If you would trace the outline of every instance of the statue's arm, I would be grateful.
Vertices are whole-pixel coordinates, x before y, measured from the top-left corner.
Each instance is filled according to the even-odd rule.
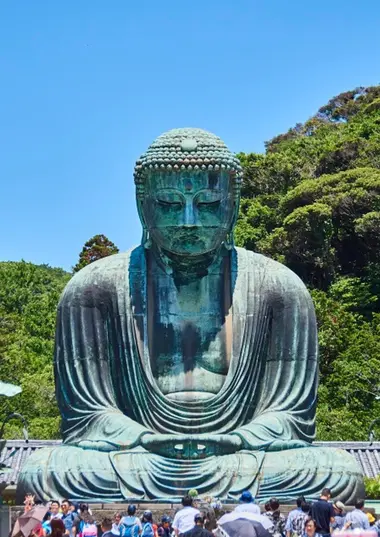
[[[279,291],[270,294],[270,309],[272,320],[268,335],[268,344],[264,358],[265,366],[263,377],[260,382],[260,393],[255,416],[251,422],[233,432],[242,439],[243,448],[250,449],[281,450],[310,444],[314,440],[315,430],[315,417],[318,376],[318,359],[317,328],[314,307],[309,293],[304,285],[295,274],[287,270],[285,276],[278,284]]]
[[[59,305],[57,319],[55,358],[56,395],[62,418],[62,432],[65,443],[93,449],[110,450],[131,448],[140,444],[141,437],[150,431],[126,415],[118,408],[111,375],[120,374],[115,363],[115,353],[121,352],[117,332],[119,330],[117,305],[114,298],[107,288],[100,286],[78,273],[68,285],[64,292]]]

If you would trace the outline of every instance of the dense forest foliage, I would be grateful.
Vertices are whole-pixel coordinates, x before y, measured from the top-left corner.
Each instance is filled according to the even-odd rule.
[[[60,269],[53,269],[47,266],[38,266],[23,262],[0,262],[0,379],[23,386],[22,393],[9,400],[0,400],[0,419],[5,416],[7,410],[18,411],[25,416],[29,424],[29,435],[33,438],[59,438],[60,430],[60,418],[56,403],[52,359],[53,355],[56,309],[60,294],[71,276]],[[8,437],[22,437],[20,423],[15,421],[10,423],[6,430]]]
[[[235,235],[236,244],[263,253],[284,263],[299,275],[311,290],[316,309],[319,327],[321,379],[317,419],[319,440],[366,440],[370,423],[380,414],[380,86],[359,88],[335,97],[312,118],[267,142],[265,154],[239,154],[245,170],[240,216]],[[0,263],[0,379],[22,385],[24,392],[7,403],[12,410],[18,410],[27,417],[31,436],[37,438],[59,438],[59,417],[55,402],[52,363],[54,336],[55,310],[60,293],[70,276],[61,270],[22,262]],[[104,245],[111,245],[109,253],[116,253],[117,247],[101,236],[96,236],[85,245],[75,270],[105,254]],[[8,437],[20,437],[20,429],[15,423],[7,428]]]
[[[380,86],[365,88],[358,88],[335,97],[312,118],[267,142],[265,154],[240,154],[245,171],[240,218],[236,230],[236,244],[273,257],[295,271],[310,288],[315,305],[319,328],[321,380],[317,416],[317,435],[319,440],[367,440],[370,422],[380,415]]]

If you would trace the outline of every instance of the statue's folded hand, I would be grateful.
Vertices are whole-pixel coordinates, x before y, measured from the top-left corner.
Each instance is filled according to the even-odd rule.
[[[89,449],[103,451],[117,451],[130,449],[141,444],[141,437],[152,432],[148,429],[134,421],[118,411],[105,411],[97,414],[90,419],[86,431],[86,438],[76,438],[74,433],[67,443],[72,444],[84,449]]]
[[[237,435],[221,434],[177,435],[163,434],[146,434],[141,439],[141,444],[144,448],[153,453],[172,458],[187,459],[194,459],[203,458],[215,455],[222,455],[234,453],[242,448],[242,441]]]

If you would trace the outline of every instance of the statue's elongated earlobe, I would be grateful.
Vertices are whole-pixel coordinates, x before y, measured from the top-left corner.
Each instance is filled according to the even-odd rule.
[[[150,249],[152,245],[152,242],[150,236],[149,230],[145,229],[145,226],[143,229],[142,244],[145,249]]]
[[[233,232],[229,232],[226,237],[225,242],[224,240],[224,245],[227,250],[232,250],[234,247],[234,239]]]

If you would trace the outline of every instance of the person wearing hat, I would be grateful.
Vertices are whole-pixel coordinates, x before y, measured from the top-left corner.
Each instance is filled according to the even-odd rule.
[[[136,505],[130,504],[127,510],[127,515],[122,518],[119,525],[119,533],[121,537],[138,537],[142,530],[142,525],[140,519],[136,515]]]
[[[334,516],[334,521],[331,526],[334,530],[340,530],[345,528],[346,516],[346,508],[344,504],[340,501],[337,501],[333,503],[333,507],[335,515]]]
[[[367,512],[366,515],[370,524],[370,526],[373,526],[375,524],[376,520],[375,516],[370,512]]]
[[[159,537],[171,537],[172,531],[171,524],[172,520],[171,520],[170,516],[164,515],[161,520],[161,523],[157,530],[158,534]]]
[[[142,531],[141,536],[144,537],[157,537],[157,526],[156,528],[153,522],[153,515],[151,511],[150,510],[146,510],[143,514],[142,519]]]
[[[255,500],[250,491],[246,490],[241,495],[239,501],[241,502],[235,509],[235,511],[240,512],[248,512],[256,514],[260,514],[260,508],[256,503],[255,505]]]

